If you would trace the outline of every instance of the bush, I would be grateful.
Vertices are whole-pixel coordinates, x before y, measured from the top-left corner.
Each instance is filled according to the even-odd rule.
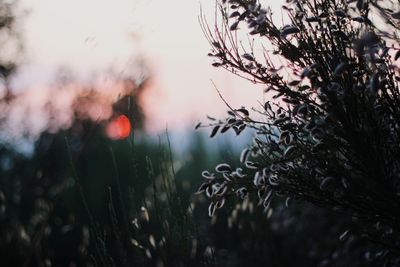
[[[211,55],[215,60],[213,66],[222,67],[252,82],[264,85],[270,100],[251,112],[245,108],[233,108],[227,103],[229,116],[223,120],[210,122],[211,136],[231,130],[239,134],[247,128],[253,129],[255,134],[252,144],[243,150],[240,156],[241,167],[235,168],[226,163],[217,164],[215,172],[205,171],[201,175],[206,179],[197,192],[204,192],[211,200],[208,210],[210,217],[231,198],[248,199],[263,206],[267,213],[274,205],[273,200],[282,195],[287,203],[291,200],[302,200],[338,213],[347,222],[345,231],[337,233],[338,238],[349,247],[357,237],[369,242],[363,243],[365,258],[369,263],[390,266],[399,264],[399,223],[400,169],[399,124],[400,112],[399,69],[395,62],[400,56],[397,34],[400,16],[398,3],[387,1],[302,0],[290,1],[283,7],[290,23],[280,27],[273,21],[271,10],[262,6],[258,1],[231,0],[220,2],[221,25],[211,29],[205,20],[201,19],[203,30],[212,47]],[[249,47],[239,40],[243,28],[249,33]],[[343,261],[361,263],[361,259],[356,257],[342,257]]]

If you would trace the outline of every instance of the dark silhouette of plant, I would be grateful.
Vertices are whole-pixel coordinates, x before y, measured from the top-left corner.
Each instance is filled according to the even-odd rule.
[[[235,168],[226,163],[217,164],[215,172],[203,171],[202,176],[206,179],[197,192],[204,192],[211,200],[209,207],[210,217],[233,195],[242,199],[249,198],[261,205],[268,211],[271,207],[271,201],[277,196],[285,196],[287,204],[290,200],[303,200],[347,216],[353,221],[343,233],[338,233],[339,239],[345,242],[351,236],[364,237],[382,250],[368,256],[368,260],[378,264],[393,266],[400,263],[399,246],[400,217],[398,213],[400,206],[400,125],[400,110],[399,69],[395,61],[400,57],[398,37],[400,7],[397,1],[292,0],[282,6],[287,15],[288,25],[279,26],[273,21],[271,10],[262,6],[258,1],[230,0],[220,2],[221,23],[212,28],[201,18],[202,30],[213,48],[209,56],[216,58],[212,66],[221,67],[255,83],[262,84],[270,99],[251,112],[245,108],[232,108],[227,102],[229,115],[225,120],[211,121],[208,126],[212,126],[211,136],[231,130],[239,134],[247,127],[255,131],[253,143],[243,150],[240,156],[241,167]],[[249,42],[247,47],[240,38],[243,29],[248,32]]]

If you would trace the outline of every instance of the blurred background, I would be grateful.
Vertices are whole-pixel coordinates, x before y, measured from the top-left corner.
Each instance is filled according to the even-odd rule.
[[[203,14],[213,24],[216,5],[214,1],[191,1],[175,0],[165,4],[158,1],[130,0],[121,0],[116,3],[108,0],[64,1],[41,0],[33,2],[22,0],[14,6],[18,17],[15,29],[19,35],[19,61],[10,83],[13,92],[23,93],[30,100],[23,104],[25,109],[34,109],[38,112],[31,113],[31,133],[36,136],[49,125],[49,120],[42,108],[49,99],[54,103],[59,101],[57,113],[62,113],[53,127],[68,128],[72,100],[78,92],[85,91],[89,88],[104,95],[104,101],[114,102],[129,90],[122,85],[127,79],[139,83],[145,80],[146,84],[142,88],[139,102],[146,117],[146,123],[141,126],[149,134],[155,135],[166,130],[167,125],[171,130],[171,135],[189,133],[195,124],[207,114],[218,117],[225,113],[226,107],[219,98],[211,82],[213,80],[225,97],[233,106],[255,105],[262,96],[262,91],[233,75],[210,66],[211,60],[206,56],[209,51],[209,46],[201,30],[198,19]],[[108,110],[90,110],[92,119],[108,119],[111,115]],[[14,121],[24,120],[16,117],[23,111],[14,111]],[[9,125],[14,137],[17,126]],[[10,44],[9,49],[16,50],[15,44]]]
[[[330,237],[335,240],[341,222],[334,227],[326,222],[336,220],[331,215],[307,206],[295,206],[283,214],[281,206],[277,205],[275,214],[265,214],[250,202],[228,203],[228,208],[212,218],[208,217],[206,200],[194,194],[201,182],[201,172],[220,162],[238,162],[238,154],[251,140],[251,132],[238,137],[229,133],[210,139],[208,127],[194,132],[194,126],[208,115],[217,118],[225,116],[227,108],[213,86],[212,80],[230,105],[236,108],[243,106],[256,107],[264,98],[262,89],[225,71],[213,68],[208,54],[209,46],[200,28],[198,18],[203,15],[212,25],[216,6],[215,1],[93,0],[29,0],[0,1],[0,213],[0,258],[2,266],[186,266],[243,266],[252,261],[252,266],[295,266],[315,266],[327,257],[340,257],[340,250],[329,255]],[[280,19],[280,0],[269,3]]]

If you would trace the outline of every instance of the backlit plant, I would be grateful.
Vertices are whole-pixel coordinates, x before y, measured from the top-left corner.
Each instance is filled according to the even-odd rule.
[[[210,217],[232,197],[249,198],[269,211],[272,201],[279,196],[283,196],[287,204],[292,200],[303,200],[324,208],[349,215],[358,227],[338,234],[340,240],[345,240],[353,234],[365,237],[384,248],[380,254],[373,256],[394,264],[398,259],[400,220],[398,213],[400,206],[400,112],[399,69],[396,61],[400,56],[398,37],[398,26],[400,22],[399,3],[394,1],[296,0],[287,2],[283,7],[287,15],[287,24],[280,26],[274,21],[271,9],[265,7],[258,1],[230,0],[219,3],[221,14],[220,24],[210,27],[204,18],[200,19],[203,31],[212,47],[209,56],[214,59],[213,66],[222,68],[251,81],[264,86],[268,101],[253,109],[229,107],[227,119],[211,121],[208,126],[212,126],[211,137],[231,130],[239,135],[246,127],[256,131],[252,144],[244,148],[240,156],[241,166],[233,167],[226,163],[218,164],[214,171],[205,171],[201,174],[205,179],[197,191],[210,197],[209,213]],[[243,32],[247,33],[249,46],[244,45],[246,40],[241,37]]]

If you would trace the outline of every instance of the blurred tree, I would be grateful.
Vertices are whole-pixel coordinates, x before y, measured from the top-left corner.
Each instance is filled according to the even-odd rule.
[[[0,56],[0,124],[2,129],[0,139],[0,266],[83,266],[94,264],[93,255],[102,263],[118,258],[116,252],[110,256],[106,251],[113,252],[116,236],[108,243],[99,245],[104,233],[111,234],[112,230],[110,210],[104,207],[110,206],[111,194],[115,195],[115,215],[120,221],[118,227],[126,230],[127,216],[133,217],[143,204],[145,190],[151,183],[147,173],[147,156],[158,166],[158,146],[144,141],[134,145],[133,132],[129,132],[129,138],[113,141],[108,136],[105,130],[112,119],[120,115],[125,115],[137,131],[143,130],[145,117],[142,108],[142,94],[148,87],[149,76],[137,81],[130,77],[111,77],[121,92],[119,100],[113,100],[109,95],[94,86],[81,85],[69,77],[58,84],[56,90],[49,92],[48,102],[41,111],[21,106],[29,95],[25,92],[13,92],[9,82],[18,66],[22,43],[16,21],[21,19],[14,16],[15,1],[0,1],[0,45],[3,51]],[[33,113],[39,116],[41,112],[45,113],[46,126],[34,142],[32,155],[20,154],[18,144],[9,142],[11,138],[32,140],[30,117]],[[71,115],[65,123],[58,121],[66,114],[59,114],[60,109],[51,94],[69,91],[69,95],[74,92],[69,110],[62,110]],[[15,118],[11,116],[14,108],[22,108],[24,116],[18,128],[18,132],[11,132],[7,124]],[[132,195],[131,188],[140,193]],[[126,235],[124,243],[131,242]],[[155,168],[154,173],[158,175],[159,169]],[[144,258],[141,251],[139,259]],[[99,251],[101,245],[106,246]],[[116,179],[116,173],[121,176]],[[102,229],[100,235],[97,229]],[[132,257],[138,257],[136,252]]]
[[[303,200],[323,208],[337,212],[338,220],[330,220],[331,224],[321,228],[319,234],[324,234],[328,227],[337,227],[337,241],[331,241],[334,249],[330,254],[318,249],[325,256],[319,259],[322,266],[396,266],[400,264],[399,245],[400,218],[397,212],[400,207],[400,149],[398,145],[400,141],[400,91],[398,85],[400,71],[396,61],[400,56],[398,38],[400,6],[397,1],[292,0],[282,7],[286,11],[288,24],[281,27],[273,21],[271,9],[262,6],[259,1],[223,0],[219,6],[222,14],[221,21],[212,28],[201,18],[203,31],[213,49],[209,55],[215,59],[213,66],[222,67],[246,79],[265,86],[265,91],[271,99],[254,110],[258,117],[245,108],[232,108],[227,102],[229,117],[220,121],[213,121],[207,126],[212,126],[211,136],[231,130],[239,134],[247,127],[256,130],[253,143],[243,150],[240,156],[241,168],[234,168],[225,162],[216,166],[216,173],[205,171],[201,175],[206,179],[197,192],[204,192],[211,200],[209,211],[210,217],[233,196],[250,200],[263,206],[267,214],[280,203],[270,203],[275,198],[284,197],[286,204],[291,200]],[[249,46],[238,39],[243,30],[250,34]],[[353,251],[361,251],[354,256]]]
[[[34,145],[34,150],[31,156],[21,155],[8,146],[2,146],[0,153],[0,213],[0,260],[6,266],[42,266],[51,264],[57,266],[97,264],[107,266],[124,266],[128,264],[141,264],[147,257],[142,245],[134,246],[131,239],[148,242],[148,234],[144,229],[156,232],[161,223],[155,222],[143,229],[137,230],[131,220],[138,218],[149,197],[148,188],[161,173],[163,164],[161,154],[162,146],[137,135],[139,141],[135,141],[133,131],[127,137],[116,140],[110,139],[105,130],[110,119],[94,120],[89,114],[93,105],[101,105],[102,96],[96,90],[87,90],[75,97],[72,124],[67,129],[54,131],[54,127],[42,133]],[[137,124],[138,129],[143,123],[143,117],[140,113],[140,108],[131,108],[139,102],[133,98],[127,100],[128,96],[125,96],[113,105],[114,116],[124,114]],[[55,112],[50,103],[47,107],[50,113]],[[153,167],[149,172],[149,161]],[[146,226],[148,222],[138,221]],[[155,212],[149,208],[149,213]]]
[[[14,73],[16,65],[18,64],[21,59],[22,51],[22,45],[20,32],[16,24],[15,9],[17,1],[0,1],[0,45],[3,51],[0,56],[0,106],[3,110],[2,106],[13,98],[13,94],[9,86],[9,80],[10,76]],[[0,120],[4,120],[3,119],[4,114],[0,115]]]

